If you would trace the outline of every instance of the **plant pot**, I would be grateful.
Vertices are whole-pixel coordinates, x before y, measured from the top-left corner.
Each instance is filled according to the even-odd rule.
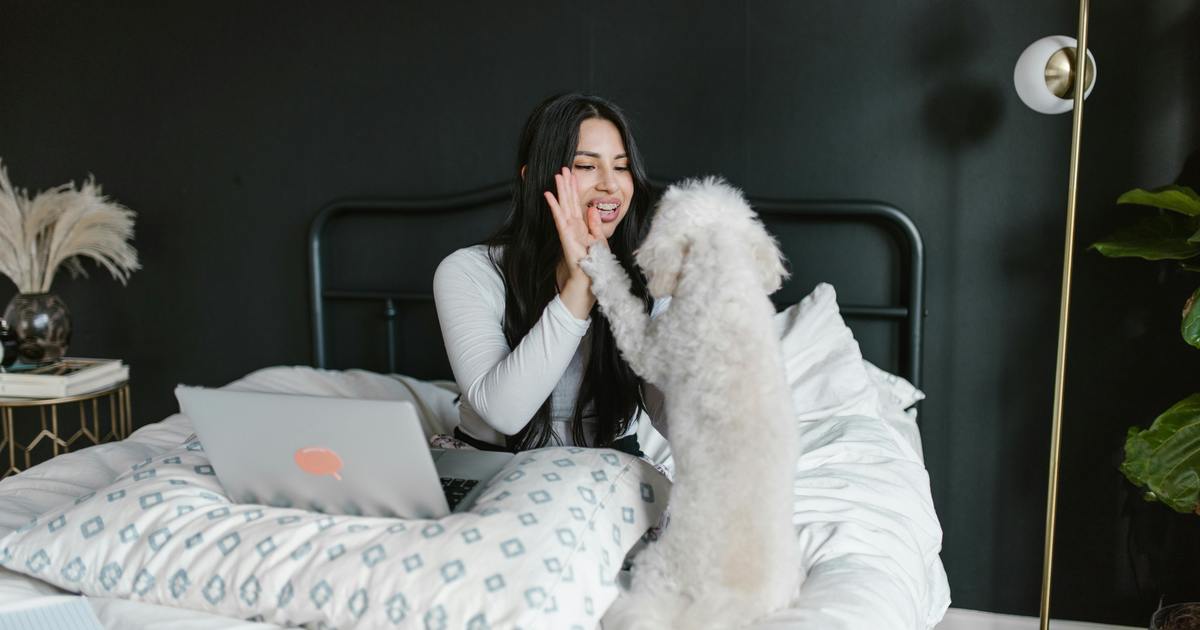
[[[1159,608],[1153,615],[1150,626],[1150,630],[1200,630],[1200,603],[1181,603]]]
[[[18,294],[12,298],[5,310],[4,317],[18,341],[18,353],[20,361],[28,363],[44,363],[56,361],[63,357],[69,344],[71,333],[70,315],[66,305],[55,293],[40,293],[38,294]]]

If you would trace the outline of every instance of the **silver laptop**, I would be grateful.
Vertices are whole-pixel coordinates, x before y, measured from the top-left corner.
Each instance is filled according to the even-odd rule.
[[[469,508],[491,478],[513,457],[510,453],[467,450],[429,449],[414,406],[407,402],[207,389],[180,385],[175,390],[182,412],[190,418],[218,479],[231,500],[339,514],[417,518],[436,518]]]

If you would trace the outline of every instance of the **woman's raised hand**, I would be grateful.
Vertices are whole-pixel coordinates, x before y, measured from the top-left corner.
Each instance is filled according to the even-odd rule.
[[[579,261],[586,256],[590,247],[598,242],[607,248],[607,242],[601,230],[601,223],[597,208],[585,208],[579,197],[575,175],[565,166],[555,177],[557,195],[545,190],[544,195],[551,211],[563,250],[563,264],[566,276],[565,280],[558,273],[560,298],[571,313],[578,319],[586,319],[595,304],[595,298],[591,291],[591,280],[580,268]]]
[[[602,231],[598,208],[585,208],[579,197],[575,175],[568,167],[563,167],[562,171],[555,175],[557,196],[549,191],[544,191],[544,196],[550,208],[563,249],[563,258],[569,273],[569,279],[576,279],[590,283],[578,264],[580,260],[586,256],[590,247],[598,242],[607,248],[607,242]]]

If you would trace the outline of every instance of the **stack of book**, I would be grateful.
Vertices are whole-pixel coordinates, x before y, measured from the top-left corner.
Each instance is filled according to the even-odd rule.
[[[0,372],[0,397],[39,398],[58,398],[78,395],[101,390],[128,380],[130,368],[118,359],[65,358],[52,364],[24,365],[19,363]]]

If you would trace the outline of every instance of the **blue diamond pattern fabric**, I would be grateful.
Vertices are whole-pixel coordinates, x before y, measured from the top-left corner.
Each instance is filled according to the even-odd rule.
[[[425,630],[444,630],[448,627],[447,622],[448,616],[444,606],[440,605],[436,605],[425,614],[423,621]]]
[[[100,582],[105,591],[112,591],[117,585],[123,574],[123,569],[117,562],[110,562],[101,569],[100,576]]]
[[[230,617],[314,628],[592,628],[617,593],[615,576],[628,549],[659,517],[670,484],[648,464],[616,451],[556,447],[531,451],[514,460],[484,488],[473,508],[440,520],[406,520],[318,514],[296,508],[234,503],[225,493],[196,440],[137,465],[109,485],[36,519],[0,541],[0,564],[77,592],[220,612]]]
[[[145,569],[140,569],[136,575],[133,586],[133,592],[139,595],[144,595],[156,584],[156,577]]]
[[[264,558],[266,557],[277,548],[275,543],[272,537],[268,536],[254,546],[259,555]]]
[[[212,605],[216,605],[224,599],[225,593],[225,580],[220,576],[214,575],[207,582],[203,590],[203,594],[206,600]]]
[[[502,575],[500,574],[494,574],[485,579],[485,585],[489,593],[490,592],[494,592],[504,588],[506,584]]]
[[[368,568],[372,568],[377,564],[385,559],[387,555],[382,545],[376,544],[367,549],[362,555],[363,562]]]
[[[63,568],[62,573],[63,578],[70,582],[78,582],[86,575],[86,566],[78,555],[73,559]]]
[[[217,542],[217,547],[223,555],[228,555],[234,551],[241,543],[241,536],[236,532],[232,532],[220,538]]]
[[[153,492],[139,497],[139,504],[144,509],[148,509],[161,503],[163,499],[163,496],[161,492]]]
[[[90,538],[104,530],[104,524],[103,519],[99,516],[95,516],[85,521],[81,526],[80,531],[85,539]]]
[[[288,556],[293,560],[299,560],[305,556],[312,548],[312,544],[310,541],[306,541],[291,552]]]
[[[369,603],[369,598],[365,589],[360,588],[354,592],[349,601],[348,606],[351,613],[356,619],[361,618],[367,610]]]
[[[150,478],[156,476],[157,469],[152,468],[140,470],[135,473],[133,477],[134,481],[139,481]]]
[[[169,541],[172,536],[172,534],[168,528],[160,528],[151,533],[148,539],[149,545],[153,551],[158,551]]]
[[[173,598],[178,599],[182,597],[190,585],[190,580],[186,569],[178,569],[172,576],[170,582],[170,591]]]
[[[277,605],[279,608],[283,608],[290,604],[294,596],[294,588],[292,583],[289,579],[281,589],[277,599]]]
[[[388,599],[385,605],[387,619],[393,624],[397,625],[406,619],[409,609],[407,601],[403,594],[397,593]]]
[[[461,578],[465,573],[465,566],[461,560],[455,560],[443,565],[440,570],[443,581],[447,584],[454,582]]]
[[[120,531],[120,538],[121,542],[129,543],[139,538],[139,533],[137,527],[132,524],[124,526]]]
[[[325,605],[330,599],[333,593],[332,588],[327,581],[321,580],[309,591],[309,597],[311,601],[318,609]]]
[[[242,583],[239,589],[239,596],[242,602],[251,607],[257,604],[261,591],[261,585],[255,576],[251,575]]]
[[[520,539],[512,538],[501,543],[501,549],[506,557],[510,558],[518,556],[524,553],[525,549],[523,544]]]

